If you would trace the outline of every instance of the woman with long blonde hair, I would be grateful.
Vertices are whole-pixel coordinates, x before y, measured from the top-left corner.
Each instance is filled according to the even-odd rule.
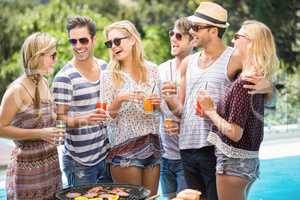
[[[7,171],[6,190],[8,199],[31,199],[44,200],[55,199],[54,193],[61,188],[61,172],[59,166],[57,148],[55,144],[63,135],[62,129],[55,128],[55,114],[50,91],[46,80],[42,77],[52,72],[56,57],[56,40],[46,33],[38,32],[27,37],[22,47],[22,61],[25,73],[22,75],[9,86],[3,97],[0,109],[0,137],[8,138],[13,140],[16,146],[11,155],[11,162],[8,166]]]
[[[151,194],[156,194],[158,185],[159,176],[160,146],[158,131],[159,127],[159,116],[153,112],[144,111],[143,99],[147,98],[155,108],[159,109],[160,99],[158,95],[159,82],[157,69],[153,64],[145,60],[140,36],[134,25],[130,22],[125,20],[113,23],[105,28],[105,36],[107,40],[105,43],[106,47],[110,49],[110,61],[108,70],[102,74],[100,86],[101,95],[101,100],[109,104],[109,112],[112,119],[108,126],[108,134],[112,148],[108,156],[108,163],[109,161],[113,180],[118,183],[126,183],[144,186],[151,190]]]
[[[215,145],[217,161],[216,167],[217,181],[217,192],[219,200],[245,200],[252,183],[257,179],[259,171],[259,163],[258,154],[260,145],[263,139],[264,94],[258,94],[251,95],[245,85],[250,84],[241,78],[251,75],[261,76],[270,79],[274,68],[278,65],[278,61],[274,39],[270,29],[264,24],[260,22],[252,20],[248,20],[243,23],[241,28],[235,35],[233,40],[235,48],[235,53],[242,61],[242,72],[238,78],[234,81],[221,100],[218,105],[217,110],[215,110],[214,104],[210,96],[203,91],[199,101],[205,117],[207,117],[215,124],[207,139],[211,143]]]

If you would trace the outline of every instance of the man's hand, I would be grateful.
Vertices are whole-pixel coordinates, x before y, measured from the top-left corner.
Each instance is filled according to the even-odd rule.
[[[174,82],[168,81],[164,81],[166,82],[163,82],[162,88],[161,92],[162,90],[162,95],[163,97],[167,97],[172,96],[177,94],[177,88],[176,84],[172,83]]]
[[[170,118],[166,118],[164,121],[164,131],[167,135],[171,136],[172,135],[178,134],[179,132],[179,122],[174,120]]]
[[[249,94],[265,94],[272,93],[273,88],[272,87],[272,83],[264,77],[263,76],[249,75],[241,76],[242,80],[252,83],[254,85],[245,85],[242,87],[249,89],[250,89]]]

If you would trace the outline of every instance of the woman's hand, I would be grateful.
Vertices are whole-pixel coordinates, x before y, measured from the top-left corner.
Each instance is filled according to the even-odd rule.
[[[201,116],[209,114],[207,113],[213,111],[215,111],[216,110],[213,99],[212,98],[206,91],[200,91],[198,95],[197,100],[201,108],[201,112],[199,114]],[[198,112],[196,113],[198,114]]]
[[[49,128],[45,128],[41,129],[41,133],[40,135],[41,139],[55,145],[59,143],[59,141],[63,140],[65,132],[65,130],[63,129],[52,127],[47,127]]]
[[[155,109],[160,110],[160,106],[161,100],[160,96],[157,94],[149,94],[151,95],[147,96],[147,99],[150,100],[151,104],[153,105]]]

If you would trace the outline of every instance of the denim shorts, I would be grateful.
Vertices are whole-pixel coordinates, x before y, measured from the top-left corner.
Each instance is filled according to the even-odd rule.
[[[155,158],[153,155],[145,159],[132,159],[124,158],[120,156],[114,156],[112,159],[111,164],[115,166],[119,166],[123,168],[129,167],[132,166],[136,167],[145,168],[149,166],[160,165],[160,158]]]
[[[259,176],[259,159],[257,158],[246,159],[238,158],[230,158],[225,155],[219,151],[217,151],[216,154],[217,159],[216,170],[216,174],[235,176],[236,176],[252,181],[256,180]]]
[[[105,159],[101,161],[97,164],[93,166],[85,166],[77,162],[67,155],[63,155],[63,170],[68,182],[68,186],[73,186],[88,185],[98,183],[111,183],[112,181],[111,174],[110,176],[109,168]]]
[[[182,161],[181,159],[177,160],[172,160],[164,158],[162,158],[162,161],[160,169],[160,181],[162,192],[163,197],[167,197],[171,195],[174,196],[179,192],[187,188],[186,180],[185,179]]]

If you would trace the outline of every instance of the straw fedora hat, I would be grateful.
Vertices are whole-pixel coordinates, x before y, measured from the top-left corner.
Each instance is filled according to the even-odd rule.
[[[223,7],[218,4],[211,2],[201,2],[199,6],[194,14],[194,15],[188,17],[188,20],[195,23],[202,23],[211,25],[222,28],[227,28],[229,25],[228,21],[227,23],[228,16],[227,12]]]

